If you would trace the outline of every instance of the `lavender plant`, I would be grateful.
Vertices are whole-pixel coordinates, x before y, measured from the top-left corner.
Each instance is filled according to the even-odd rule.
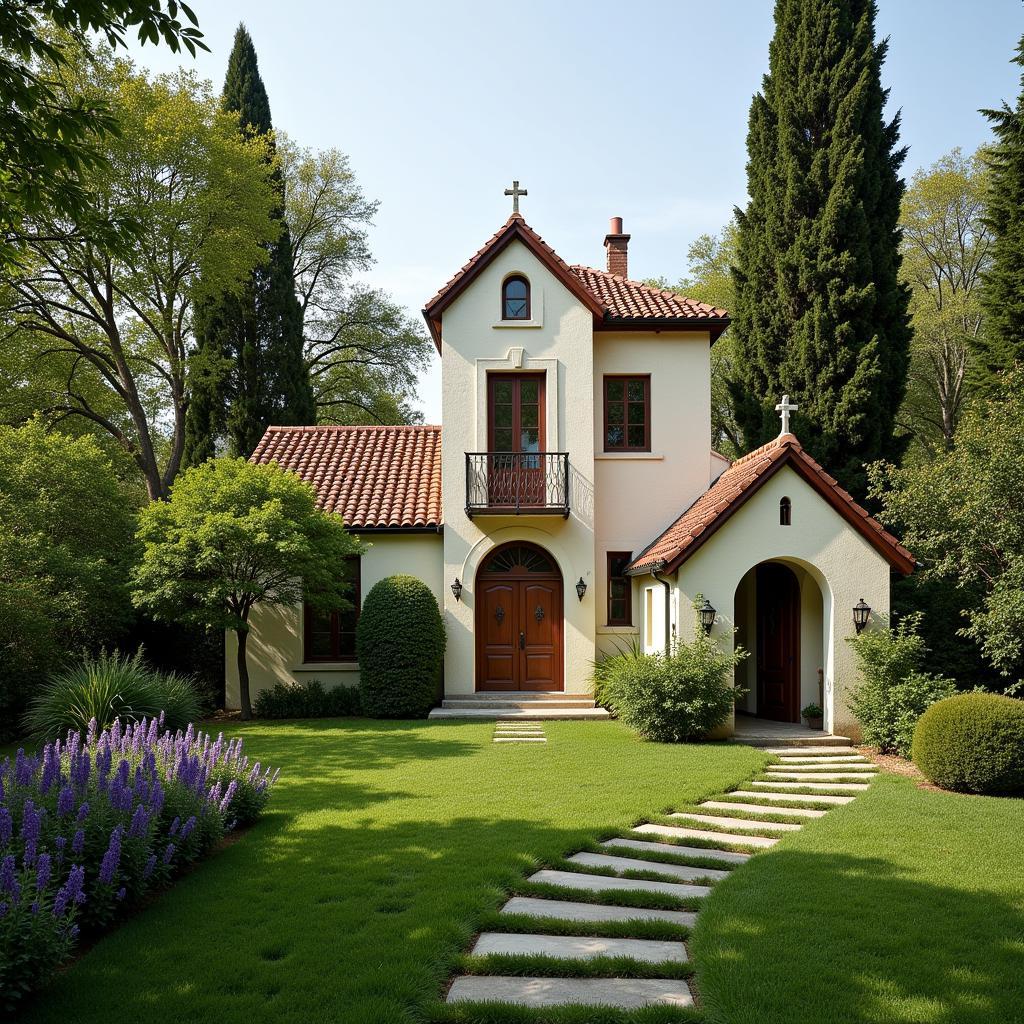
[[[190,725],[183,731],[163,730],[163,716],[124,726],[117,720],[102,732],[92,720],[84,737],[75,730],[31,756],[23,750],[0,763],[0,1009],[12,1010],[70,954],[80,929],[95,931],[109,923],[122,908],[169,881],[176,870],[207,852],[226,831],[251,821],[263,810],[276,776],[242,754],[242,740],[213,739]]]

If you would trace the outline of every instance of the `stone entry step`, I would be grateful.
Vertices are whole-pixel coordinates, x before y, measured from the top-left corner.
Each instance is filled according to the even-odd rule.
[[[604,978],[600,979],[466,976],[455,979],[447,996],[448,1003],[495,1001],[533,1007],[548,1007],[566,1005],[608,1006],[621,1009],[635,1009],[651,1005],[694,1006],[693,999],[686,981]]]
[[[604,847],[616,849],[671,853],[683,856],[701,857],[721,862],[739,865],[749,860],[752,855],[710,848],[690,847],[667,843],[623,838],[614,838],[600,843]]]
[[[484,705],[465,708],[434,708],[428,715],[429,720],[463,719],[468,720],[510,720],[533,721],[574,720],[611,720],[608,709],[591,706],[579,707],[549,707],[546,702],[537,702],[535,706],[510,708],[494,707]]]
[[[814,774],[825,772],[846,772],[864,774],[875,774],[878,770],[877,766],[869,762],[864,763],[824,764],[793,764],[785,763],[769,766],[768,771],[784,771],[789,773]]]
[[[767,848],[775,845],[779,840],[774,838],[716,832],[691,828],[677,827],[648,823],[637,827],[633,831],[638,833],[663,835],[675,838],[695,838],[715,842],[742,844]]]
[[[787,780],[799,780],[805,778],[814,782],[833,781],[840,781],[847,782],[861,780],[873,777],[874,773],[834,772],[826,772],[814,773],[809,775],[790,771],[783,771],[770,769],[765,772],[766,776],[772,779]]]
[[[811,818],[823,817],[827,812],[823,810],[819,810],[803,808],[780,808],[768,806],[761,804],[746,803],[723,801],[706,801],[699,806],[706,808],[724,810],[740,810],[752,813],[769,813],[784,816]]]
[[[522,737],[504,736],[495,736],[492,742],[499,743],[546,743],[547,739],[542,736],[526,736]]]
[[[758,829],[776,832],[798,831],[802,826],[801,824],[780,822],[760,821],[752,821],[747,819],[687,812],[670,814],[670,817],[685,822],[693,822],[718,826],[723,828],[742,829]]]
[[[851,764],[873,764],[869,760],[861,755],[850,755],[835,757],[790,757],[779,755],[781,763],[788,765],[836,765],[841,767]]]
[[[840,782],[828,783],[804,780],[799,782],[777,781],[753,781],[750,785],[778,790],[795,789],[824,790],[824,791],[835,790],[843,792],[862,792],[870,789],[870,784],[864,783],[860,784]]]
[[[699,868],[642,859],[604,855],[587,852],[582,852],[567,858],[570,862],[593,867],[606,868],[617,872],[634,871],[654,871],[684,880],[693,880],[701,878],[720,880],[728,876],[728,872],[707,868]]]
[[[855,797],[847,796],[820,794],[776,793],[762,791],[736,790],[728,795],[755,798],[759,800],[774,801],[819,802],[835,805],[845,804],[853,801]]]
[[[646,963],[687,963],[686,949],[682,941],[651,940],[622,938],[567,936],[521,933],[484,932],[480,935],[471,952],[476,955],[538,955],[568,959],[593,959],[599,957],[626,957]]]
[[[542,918],[552,918],[569,921],[603,922],[639,920],[646,921],[656,920],[692,928],[698,915],[692,912],[615,906],[567,901],[542,899],[530,897],[512,897],[501,909],[501,914],[520,914]]]
[[[769,754],[793,756],[827,756],[860,754],[857,749],[848,745],[838,747],[831,747],[826,750],[819,747],[776,747],[764,748],[763,752]]]
[[[688,897],[705,897],[711,890],[707,886],[629,878],[546,869],[542,869],[529,877],[527,881],[589,891],[617,890],[622,891],[642,891],[659,893],[683,898]]]

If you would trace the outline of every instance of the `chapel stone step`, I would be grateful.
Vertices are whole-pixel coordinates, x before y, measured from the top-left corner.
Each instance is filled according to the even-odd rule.
[[[767,831],[778,832],[798,831],[803,826],[797,823],[762,821],[754,821],[747,819],[687,812],[681,812],[669,815],[674,819],[680,819],[683,823],[694,822],[726,828],[739,829],[759,829]]]
[[[766,781],[754,780],[751,785],[778,791],[784,791],[790,789],[804,789],[816,791],[863,792],[870,788],[870,784],[866,783],[824,782],[813,782],[805,780],[795,782],[778,780]]]
[[[856,797],[850,796],[820,794],[776,793],[764,791],[742,790],[734,790],[729,795],[768,801],[789,801],[810,803],[815,802],[820,802],[832,805],[840,805],[852,802]]]
[[[546,702],[539,702],[534,706],[509,708],[483,705],[464,708],[433,708],[427,717],[432,720],[486,720],[531,721],[577,720],[591,720],[604,721],[612,720],[607,709],[593,706],[575,707],[567,707],[547,706]]]
[[[632,830],[637,833],[667,836],[675,838],[694,838],[711,842],[747,845],[762,848],[767,848],[775,845],[779,840],[775,838],[749,835],[743,835],[709,831],[705,830],[648,823],[636,827]]]
[[[480,935],[471,951],[475,955],[526,955],[555,957],[565,959],[593,959],[599,957],[626,957],[646,963],[685,963],[687,959],[686,949],[682,941],[677,941],[517,933],[485,932]]]
[[[797,757],[786,755],[778,755],[780,762],[789,765],[805,764],[810,765],[837,765],[844,766],[850,764],[871,764],[872,762],[862,755],[854,754],[852,755],[840,755],[823,757],[808,755]]]
[[[720,880],[728,876],[729,872],[715,869],[694,867],[644,859],[597,854],[588,852],[580,852],[568,858],[569,862],[592,867],[609,869],[620,873],[628,871],[654,871],[683,880],[693,880],[705,878]]]
[[[447,996],[447,1002],[500,1002],[538,1008],[567,1005],[607,1006],[627,1010],[653,1005],[667,1005],[677,1007],[689,1007],[695,1005],[688,986],[683,980],[599,978],[554,978],[487,976],[464,976],[455,979]]]
[[[824,772],[809,774],[803,774],[790,771],[784,771],[768,769],[765,773],[767,778],[790,781],[805,779],[816,782],[835,781],[843,782],[862,781],[873,778],[876,773],[866,772]]]
[[[795,773],[817,774],[823,772],[850,772],[864,774],[872,774],[878,772],[878,766],[870,762],[854,763],[784,763],[769,765],[767,770]]]
[[[752,813],[770,813],[782,816],[813,818],[823,817],[827,812],[823,810],[819,810],[804,808],[778,808],[760,804],[724,801],[705,801],[700,806],[704,808],[723,810],[740,810]]]
[[[495,736],[492,742],[499,743],[547,743],[546,737],[537,737],[533,736],[521,737],[515,737]]]
[[[752,856],[748,853],[734,853],[730,850],[721,850],[707,849],[701,846],[680,846],[676,843],[652,843],[644,839],[607,839],[600,845],[609,847],[614,850],[641,850],[647,853],[674,853],[681,857],[703,857],[709,860],[716,860],[723,864],[745,864]]]
[[[595,708],[594,698],[567,696],[548,696],[534,697],[530,695],[520,695],[499,698],[481,698],[469,696],[454,698],[443,698],[441,707],[447,709],[489,709],[578,708]]]
[[[696,913],[682,911],[627,907],[527,897],[512,897],[501,909],[501,914],[521,914],[541,918],[551,918],[568,921],[595,922],[617,922],[634,920],[649,921],[655,920],[692,928],[696,921]]]
[[[603,891],[607,890],[652,892],[679,897],[704,897],[711,891],[710,887],[699,885],[638,879],[560,870],[542,869],[529,877],[528,881],[588,891]]]
[[[763,749],[763,753],[788,756],[819,756],[848,755],[861,753],[857,749],[847,744],[843,746],[824,750],[819,747],[809,747],[805,746],[795,747],[769,747]]]
[[[815,751],[822,750],[851,749],[852,745],[849,737],[822,733],[811,733],[801,730],[792,737],[768,731],[763,735],[744,734],[741,730],[730,737],[730,742],[766,749],[772,752],[777,752],[781,749],[809,749]]]

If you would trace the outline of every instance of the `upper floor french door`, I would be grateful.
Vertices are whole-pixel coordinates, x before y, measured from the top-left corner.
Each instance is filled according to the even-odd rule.
[[[541,455],[545,450],[545,375],[541,373],[523,373],[519,374],[491,373],[488,378],[488,450],[491,454],[488,476],[489,504],[494,507],[509,505],[517,506],[545,505],[547,501],[544,460]]]

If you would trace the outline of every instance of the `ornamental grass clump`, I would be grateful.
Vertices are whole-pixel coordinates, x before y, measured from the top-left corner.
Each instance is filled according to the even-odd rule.
[[[228,830],[253,820],[265,805],[275,777],[242,754],[242,740],[213,739],[189,726],[183,731],[161,730],[162,720],[152,718],[122,727],[119,720],[102,732],[93,721],[86,732],[70,731],[64,740],[53,740],[34,756],[21,751],[0,763],[0,1010],[13,1011],[71,952],[80,929],[95,933],[152,889],[166,884],[181,867],[206,853]]]

